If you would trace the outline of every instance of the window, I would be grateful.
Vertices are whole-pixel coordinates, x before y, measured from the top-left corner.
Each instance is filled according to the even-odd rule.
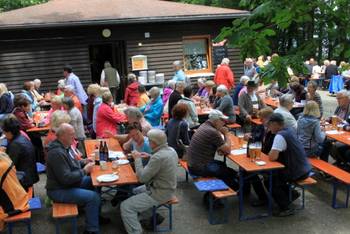
[[[197,73],[212,72],[211,65],[212,67],[211,58],[211,49],[210,36],[197,36],[195,37],[185,37],[183,41],[184,67],[185,72],[189,74]]]

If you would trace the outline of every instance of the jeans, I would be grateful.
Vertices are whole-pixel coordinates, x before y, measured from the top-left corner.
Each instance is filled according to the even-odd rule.
[[[55,202],[68,203],[72,203],[76,204],[80,206],[84,206],[86,216],[85,225],[86,230],[92,232],[99,232],[99,217],[100,201],[100,197],[98,193],[92,190],[94,189],[92,185],[91,177],[87,176],[84,176],[81,182],[80,187],[64,189],[50,190],[46,191],[49,198]]]

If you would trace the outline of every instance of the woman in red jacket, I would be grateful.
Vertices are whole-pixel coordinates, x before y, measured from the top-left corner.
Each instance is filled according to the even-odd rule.
[[[117,134],[117,125],[126,119],[125,115],[113,110],[112,104],[113,100],[113,95],[109,92],[107,92],[102,95],[102,102],[103,102],[98,109],[97,113],[96,122],[96,134],[97,138],[105,138],[109,137],[103,132],[108,131],[115,135]]]
[[[139,84],[137,81],[135,74],[131,73],[129,74],[128,75],[128,82],[129,84],[125,91],[124,101],[127,105],[132,106],[137,106],[137,105],[139,101],[139,95],[138,88]]]

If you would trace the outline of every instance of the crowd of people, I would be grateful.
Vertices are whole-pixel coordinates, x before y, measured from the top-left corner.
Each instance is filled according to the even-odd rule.
[[[319,157],[327,162],[330,154],[336,161],[337,165],[346,168],[350,160],[350,147],[340,143],[335,143],[325,137],[323,123],[332,121],[324,117],[322,100],[317,91],[322,85],[313,79],[318,74],[317,79],[329,79],[330,75],[339,71],[330,66],[318,69],[315,61],[310,59],[307,67],[312,68],[308,82],[292,74],[287,87],[279,87],[277,80],[265,85],[259,78],[259,68],[267,65],[274,58],[268,57],[266,61],[261,56],[257,61],[249,58],[245,60],[244,75],[240,78],[239,83],[235,84],[234,74],[229,65],[229,59],[224,58],[217,69],[213,80],[201,78],[192,86],[182,69],[180,60],[174,62],[174,77],[168,81],[163,90],[154,86],[148,91],[139,83],[136,75],[130,73],[121,106],[116,104],[121,81],[118,73],[107,61],[101,75],[100,84],[89,84],[86,92],[78,76],[73,73],[73,68],[67,64],[63,69],[64,79],[58,81],[57,92],[45,94],[40,90],[41,80],[25,81],[22,92],[15,94],[9,91],[4,83],[0,83],[0,116],[2,137],[6,152],[0,154],[0,178],[6,177],[0,189],[6,194],[17,192],[18,198],[0,199],[0,229],[2,219],[16,211],[28,210],[28,206],[25,202],[25,191],[39,180],[36,162],[46,163],[46,185],[47,195],[53,202],[74,203],[84,207],[86,219],[85,233],[98,233],[102,224],[107,223],[108,219],[100,216],[101,196],[93,186],[89,175],[94,164],[85,153],[84,140],[88,138],[116,138],[125,152],[130,153],[134,159],[135,171],[138,179],[144,186],[124,195],[122,200],[115,196],[112,205],[120,203],[121,216],[127,233],[142,233],[142,227],[152,225],[150,207],[165,203],[173,197],[176,191],[176,181],[178,159],[187,160],[189,172],[194,175],[221,179],[234,190],[238,190],[238,173],[219,158],[231,154],[232,145],[227,124],[238,123],[242,126],[245,139],[250,142],[258,141],[262,143],[262,152],[270,156],[270,160],[282,163],[286,167],[274,174],[272,195],[279,207],[276,216],[288,216],[294,212],[290,205],[299,195],[295,190],[292,194],[292,199],[289,199],[288,183],[307,178],[311,170],[307,157]],[[350,92],[343,90],[336,94],[338,106],[332,119],[336,119],[345,131],[350,131]],[[257,206],[265,205],[267,201],[266,187],[268,182],[252,175],[243,190],[248,193],[252,185],[258,198],[252,205]],[[265,104],[264,100],[267,96],[279,99],[279,106],[274,110]],[[46,117],[37,122],[34,117],[36,111],[51,105]],[[42,135],[28,130],[48,125],[50,129],[43,141]],[[198,110],[208,109],[208,116],[203,121],[198,114]],[[260,118],[262,125],[254,125],[252,120]],[[302,108],[293,108],[296,102],[302,104]],[[163,219],[159,214],[156,223],[161,223]],[[208,203],[208,193],[203,200]],[[142,223],[137,217],[142,213]],[[120,126],[127,126],[125,131]],[[125,107],[122,112],[119,107]]]

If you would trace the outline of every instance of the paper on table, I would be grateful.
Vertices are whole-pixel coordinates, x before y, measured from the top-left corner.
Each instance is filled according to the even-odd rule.
[[[231,154],[236,155],[242,155],[246,154],[247,150],[245,149],[237,149],[235,150],[231,150]]]
[[[109,154],[109,158],[114,159],[118,158],[121,159],[126,158],[126,157],[122,151],[111,151],[110,149]]]
[[[330,130],[325,132],[327,133],[325,134],[331,134],[329,135],[336,134],[342,134],[343,132],[344,131]]]

